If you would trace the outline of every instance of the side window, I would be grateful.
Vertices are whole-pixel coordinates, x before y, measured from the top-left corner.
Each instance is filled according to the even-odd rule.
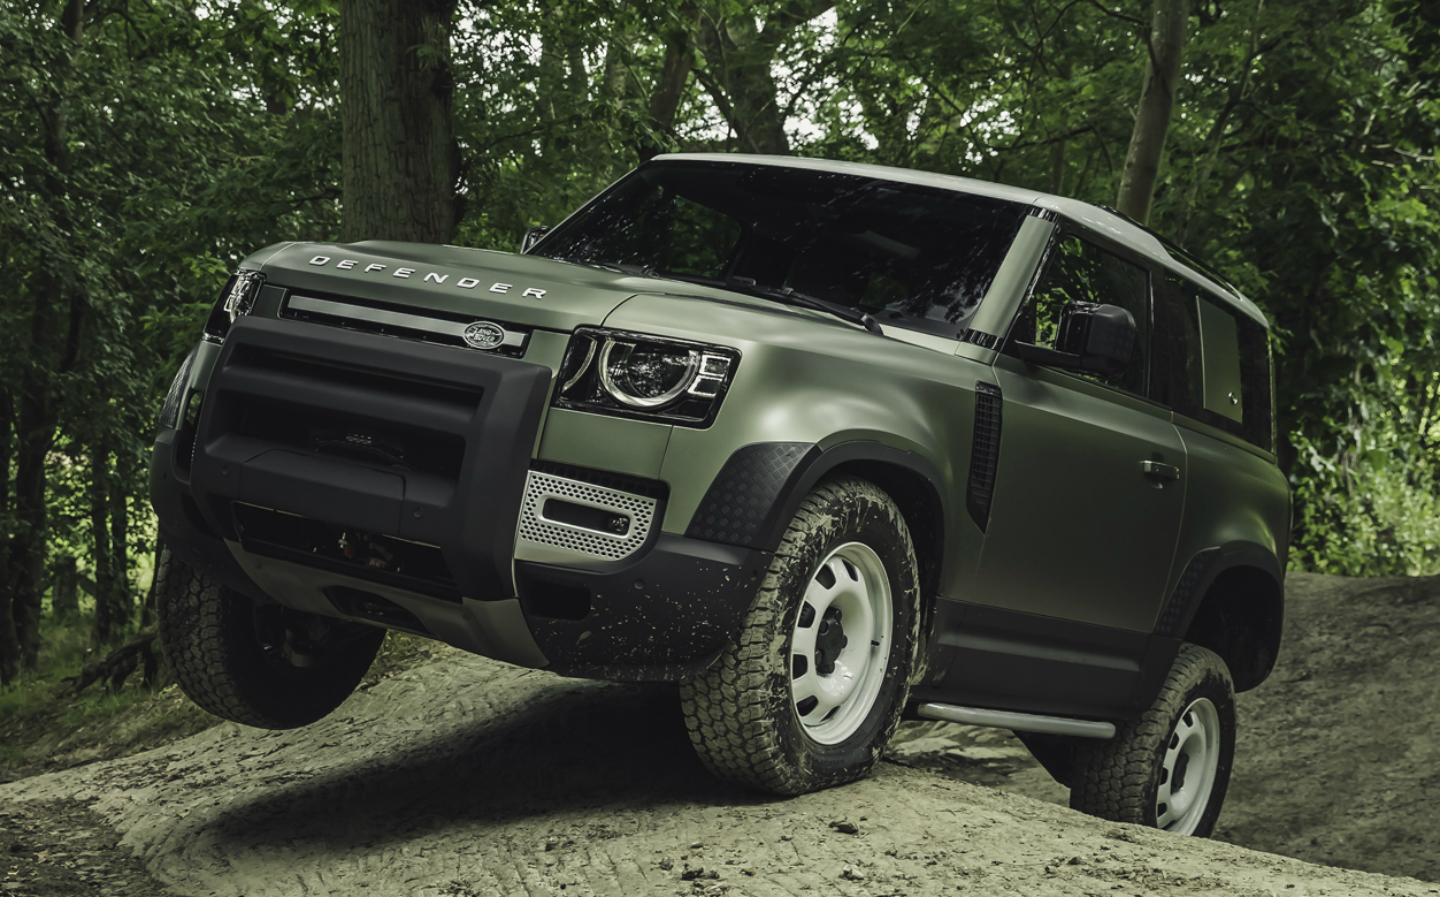
[[[1268,329],[1246,316],[1236,315],[1239,328],[1239,350],[1241,366],[1242,403],[1244,431],[1242,435],[1253,444],[1268,451],[1275,451],[1275,433],[1273,415],[1273,369]]]
[[[1168,274],[1155,296],[1155,331],[1152,345],[1153,363],[1151,397],[1180,413],[1239,436],[1262,448],[1273,450],[1271,394],[1272,388],[1270,349],[1266,329],[1243,314],[1239,314],[1197,286]]]
[[[1056,349],[1063,311],[1069,304],[1079,302],[1116,305],[1129,311],[1134,319],[1137,331],[1131,362],[1124,371],[1110,378],[1088,373],[1079,375],[1138,394],[1144,393],[1149,329],[1148,275],[1144,269],[1075,236],[1067,235],[1054,247],[1043,274],[1012,332],[1013,340],[1048,349]]]

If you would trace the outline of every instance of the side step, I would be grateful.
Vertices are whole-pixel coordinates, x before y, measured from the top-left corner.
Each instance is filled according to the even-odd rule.
[[[919,706],[917,712],[921,717],[975,726],[1001,728],[1019,731],[1102,739],[1114,738],[1116,727],[1111,723],[959,706],[935,703],[927,703]]]

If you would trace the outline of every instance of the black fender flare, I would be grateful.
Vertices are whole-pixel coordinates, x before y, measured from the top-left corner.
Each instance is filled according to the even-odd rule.
[[[1284,570],[1275,554],[1260,544],[1246,540],[1236,540],[1196,552],[1191,557],[1157,620],[1155,635],[1179,639],[1191,636],[1204,600],[1218,580],[1229,572],[1243,570],[1257,571],[1268,579],[1278,598],[1264,624],[1262,648],[1268,656],[1259,657],[1250,670],[1233,670],[1238,690],[1247,690],[1263,682],[1273,668],[1278,655],[1284,615]]]
[[[936,596],[947,572],[944,568],[950,554],[944,550],[946,534],[958,533],[957,510],[939,469],[925,456],[870,440],[853,440],[825,448],[813,443],[777,442],[753,443],[735,450],[716,475],[697,508],[684,535],[688,537],[775,552],[789,523],[810,491],[826,477],[843,468],[850,468],[859,476],[866,476],[867,465],[877,473],[889,469],[908,474],[908,483],[919,485],[919,495],[907,497],[933,509],[938,519],[911,526],[918,554],[931,559],[932,569],[927,571],[922,559],[923,599],[928,605]],[[893,496],[905,510],[907,496]],[[888,484],[876,482],[883,490]]]

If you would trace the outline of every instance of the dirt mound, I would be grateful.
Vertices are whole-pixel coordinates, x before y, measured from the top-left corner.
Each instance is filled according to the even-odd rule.
[[[1440,882],[1440,578],[1353,579],[1296,573],[1287,578],[1287,617],[1279,667],[1264,685],[1239,697],[1240,731],[1234,775],[1215,838],[1252,848],[1332,865]],[[937,723],[911,724],[898,737],[891,756],[915,767],[1064,805],[1069,793],[1053,782],[1009,733]]]
[[[948,893],[1055,895],[1440,894],[1440,885],[1316,866],[1223,843],[1192,840],[1092,819],[1055,806],[913,766],[956,750],[952,730],[929,730],[930,750],[901,750],[868,781],[785,801],[736,791],[709,778],[689,748],[673,690],[570,681],[465,656],[418,668],[356,695],[328,720],[301,730],[268,734],[227,724],[151,753],[0,786],[0,847],[10,859],[0,893],[42,897],[61,894],[180,895],[414,894],[429,897],[592,894],[921,895]],[[1245,782],[1250,776],[1300,800],[1318,797],[1293,785],[1310,772],[1351,769],[1349,744],[1311,727],[1308,739],[1275,744],[1301,756],[1264,766],[1247,739],[1235,806],[1265,789]],[[1289,737],[1291,726],[1343,719],[1343,708],[1298,707],[1300,657],[1288,655],[1276,682],[1243,709],[1257,737]],[[1041,787],[1043,774],[1022,764],[1005,773],[998,761],[969,764],[999,782]],[[1286,701],[1296,703],[1263,732],[1253,723],[1260,700]],[[1314,656],[1315,701],[1328,705],[1339,699],[1320,679],[1342,665]],[[1320,598],[1348,583],[1313,579]],[[1232,836],[1243,829],[1244,809],[1225,820]],[[1004,756],[1003,743],[970,745]],[[105,831],[121,833],[118,851]]]
[[[1321,863],[1440,881],[1440,577],[1408,579],[1358,579],[1292,574],[1287,581],[1287,619],[1280,666],[1268,682],[1240,699],[1241,728],[1235,776],[1217,837],[1234,843]]]

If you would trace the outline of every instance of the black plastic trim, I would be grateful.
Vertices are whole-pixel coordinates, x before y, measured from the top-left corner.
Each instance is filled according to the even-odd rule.
[[[441,547],[462,595],[480,600],[513,598],[510,565],[516,521],[551,374],[547,367],[460,349],[451,349],[304,322],[241,318],[231,329],[208,385],[191,474],[191,491],[211,530],[228,539],[238,538],[229,507],[235,500],[347,527]],[[242,417],[252,396],[274,398],[400,429],[419,427],[463,439],[464,454],[455,479],[384,463],[326,455],[245,435]],[[270,359],[294,359],[298,375],[283,365],[271,371]]]
[[[578,567],[519,561],[515,564],[521,604],[536,642],[551,664],[547,669],[569,676],[630,681],[678,681],[707,669],[738,629],[770,560],[768,553],[662,533],[652,548],[634,561]]]
[[[1256,568],[1266,574],[1275,582],[1283,597],[1284,574],[1276,557],[1258,544],[1237,541],[1197,553],[1196,557],[1209,552],[1215,552],[1208,567],[1198,578],[1182,611],[1179,615],[1178,634],[1183,635],[1190,627],[1204,597],[1219,576],[1229,570],[1242,567]]]
[[[981,382],[976,384],[975,395],[976,403],[966,505],[971,518],[982,531],[986,530],[998,467],[1002,422],[1002,394],[999,388],[991,384]]]
[[[689,538],[752,548],[765,546],[773,530],[786,488],[798,468],[820,454],[818,447],[810,443],[788,442],[750,444],[736,450],[717,474],[698,506],[685,534]]]
[[[537,460],[531,463],[531,469],[537,472],[586,483],[604,488],[612,489],[662,501],[669,496],[669,486],[663,481],[557,462]]]
[[[1214,557],[1174,614],[1180,620],[1175,630],[1181,638],[1210,647],[1231,663],[1231,670],[1237,692],[1248,691],[1264,682],[1273,671],[1281,646],[1284,618],[1284,574],[1278,559],[1261,545],[1247,541],[1234,541],[1199,553],[1214,552]],[[1259,610],[1242,597],[1226,594],[1217,595],[1218,600],[1233,603],[1220,605],[1221,619],[1233,623],[1235,617],[1224,614],[1227,608],[1245,619],[1244,636],[1237,641],[1214,642],[1215,630],[1196,629],[1197,617],[1212,589],[1221,576],[1240,569],[1256,571],[1270,580],[1278,600],[1272,618],[1256,617]],[[1248,638],[1252,633],[1260,638]]]
[[[1158,618],[1155,630],[1156,635],[1168,637],[1182,637],[1198,606],[1198,597],[1204,595],[1204,589],[1199,588],[1202,582],[1208,583],[1214,578],[1208,574],[1220,557],[1220,548],[1210,548],[1198,552],[1189,560]]]

